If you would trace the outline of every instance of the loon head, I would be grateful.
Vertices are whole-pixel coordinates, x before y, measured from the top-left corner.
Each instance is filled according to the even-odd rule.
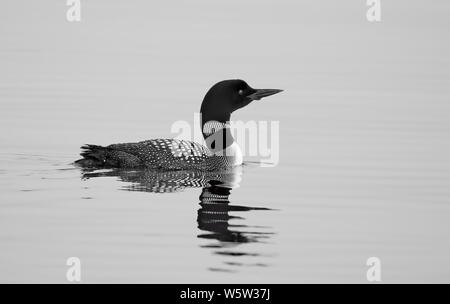
[[[201,123],[202,133],[208,147],[215,155],[226,156],[231,156],[232,161],[231,166],[242,164],[242,154],[240,149],[234,141],[228,124],[232,112],[248,105],[253,101],[281,92],[283,90],[275,89],[255,89],[251,87],[243,80],[235,79],[237,80],[225,80],[217,83],[209,89],[204,98],[201,107]]]
[[[206,94],[203,100],[200,111],[202,115],[202,125],[209,121],[215,121],[225,123],[229,121],[232,112],[246,106],[255,100],[259,100],[262,98],[281,92],[283,90],[275,89],[255,89],[249,86],[245,81],[237,79],[232,80],[226,80],[219,82],[212,86]]]

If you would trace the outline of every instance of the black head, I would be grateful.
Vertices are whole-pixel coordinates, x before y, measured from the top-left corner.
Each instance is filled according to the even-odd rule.
[[[231,113],[238,109],[246,106],[254,100],[259,100],[262,98],[281,92],[283,90],[273,89],[252,89],[245,81],[236,79],[237,80],[226,80],[216,83],[207,93],[204,98],[201,106],[202,120],[202,124],[208,121],[216,121],[225,123],[230,120]]]

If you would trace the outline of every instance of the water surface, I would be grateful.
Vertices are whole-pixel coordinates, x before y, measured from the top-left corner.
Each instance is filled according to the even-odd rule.
[[[66,22],[64,1],[7,1],[0,13],[0,245],[0,282],[66,282],[66,258],[76,256],[82,261],[82,282],[239,283],[366,282],[366,260],[374,255],[382,260],[382,282],[450,282],[450,68],[448,35],[450,7],[447,1],[383,1],[383,22],[374,25],[365,20],[365,1],[276,1],[230,1],[214,5],[207,1],[172,1],[156,4],[140,1],[119,4],[108,1],[83,1],[82,23]],[[286,89],[283,93],[251,105],[234,114],[233,119],[280,121],[280,158],[277,167],[260,168],[250,158],[242,169],[213,176],[189,172],[169,173],[106,170],[87,172],[71,165],[84,143],[105,144],[171,137],[170,126],[179,119],[191,122],[207,89],[216,81],[236,77],[245,79],[251,86]]]

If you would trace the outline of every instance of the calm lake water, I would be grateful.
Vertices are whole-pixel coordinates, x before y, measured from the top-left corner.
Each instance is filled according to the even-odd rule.
[[[0,13],[0,282],[66,282],[66,259],[77,256],[82,262],[82,283],[136,282],[155,283],[332,283],[365,283],[368,257],[380,258],[383,282],[450,282],[450,44],[448,38],[450,7],[449,1],[382,1],[382,23],[367,23],[365,1],[282,1],[224,2],[219,4],[208,1],[169,1],[157,4],[141,1],[114,3],[104,0],[82,2],[82,23],[67,22],[65,1],[7,1]],[[253,104],[235,113],[234,120],[280,121],[279,163],[274,167],[262,167],[248,157],[242,168],[210,176],[196,173],[160,173],[141,171],[83,171],[71,165],[86,142],[103,145],[172,136],[171,125],[180,119],[192,122],[207,89],[216,82],[228,78],[243,78],[253,87],[285,89],[282,93]]]

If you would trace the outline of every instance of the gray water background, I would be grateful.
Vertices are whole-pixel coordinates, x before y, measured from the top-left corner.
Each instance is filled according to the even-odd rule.
[[[7,1],[1,2],[0,21],[0,282],[66,282],[66,258],[78,256],[82,263],[82,282],[237,283],[366,282],[366,259],[374,255],[382,260],[382,282],[450,282],[450,47],[449,38],[450,3],[446,1],[382,1],[382,23],[367,23],[365,1],[204,1],[82,1],[82,23],[67,22],[65,1]],[[234,204],[275,209],[270,211],[250,211],[229,222],[268,236],[264,241],[238,244],[231,248],[244,255],[218,254],[217,241],[202,239],[196,222],[200,187],[171,194],[123,191],[129,184],[113,176],[82,180],[80,170],[71,165],[83,143],[107,144],[173,136],[169,129],[174,120],[192,120],[207,89],[218,80],[241,77],[254,87],[286,89],[283,93],[246,107],[233,115],[234,119],[280,121],[280,162],[275,168],[244,167],[239,188],[233,190],[229,200]]]

